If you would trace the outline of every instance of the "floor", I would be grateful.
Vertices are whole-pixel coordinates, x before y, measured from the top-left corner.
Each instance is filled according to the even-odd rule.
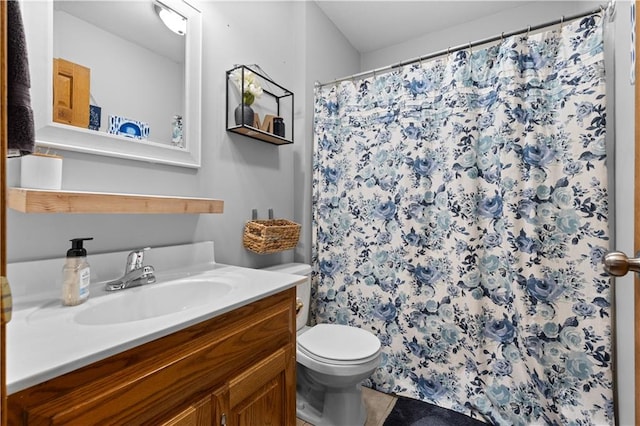
[[[368,415],[365,426],[382,426],[386,418],[391,411],[395,403],[397,398],[391,395],[379,392],[363,387],[363,396]],[[297,419],[296,426],[315,426],[305,422],[303,420]]]

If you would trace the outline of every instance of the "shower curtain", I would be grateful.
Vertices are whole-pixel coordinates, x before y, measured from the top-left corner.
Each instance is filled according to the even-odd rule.
[[[605,87],[602,16],[596,14],[537,34],[513,36],[490,48],[460,51],[430,62],[410,64],[381,75],[316,88],[314,112],[313,237],[313,315],[316,322],[348,324],[372,331],[382,343],[383,358],[379,368],[365,384],[375,389],[416,398],[496,424],[513,425],[548,424],[613,424],[611,288],[599,262],[608,247],[607,171],[605,161]]]

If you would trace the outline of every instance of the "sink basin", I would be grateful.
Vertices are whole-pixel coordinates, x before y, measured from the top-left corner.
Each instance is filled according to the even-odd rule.
[[[131,322],[167,315],[212,303],[231,292],[233,285],[222,281],[207,279],[191,278],[165,284],[152,284],[131,289],[127,289],[102,297],[100,302],[78,312],[74,317],[74,322],[84,325],[102,325]]]

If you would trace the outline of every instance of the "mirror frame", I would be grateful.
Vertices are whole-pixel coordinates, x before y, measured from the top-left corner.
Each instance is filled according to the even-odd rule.
[[[185,149],[151,141],[141,142],[122,136],[100,132],[53,122],[53,19],[54,13],[53,0],[22,2],[25,28],[31,73],[31,94],[36,132],[36,145],[54,149],[67,150],[85,153],[193,168],[199,168],[201,164],[201,75],[202,47],[202,19],[200,10],[186,0],[162,0],[162,2],[187,18],[187,31],[185,36],[185,95],[184,128]],[[33,71],[45,72],[47,78],[42,78]],[[30,28],[43,29],[30,33]]]

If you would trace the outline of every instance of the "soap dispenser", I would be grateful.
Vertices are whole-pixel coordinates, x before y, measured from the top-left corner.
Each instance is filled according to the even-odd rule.
[[[81,304],[88,299],[89,295],[90,273],[90,266],[86,259],[87,251],[83,247],[83,241],[92,240],[94,238],[75,238],[70,240],[73,246],[67,251],[65,263],[62,272],[63,276],[62,293],[62,303],[66,306],[73,306]]]

